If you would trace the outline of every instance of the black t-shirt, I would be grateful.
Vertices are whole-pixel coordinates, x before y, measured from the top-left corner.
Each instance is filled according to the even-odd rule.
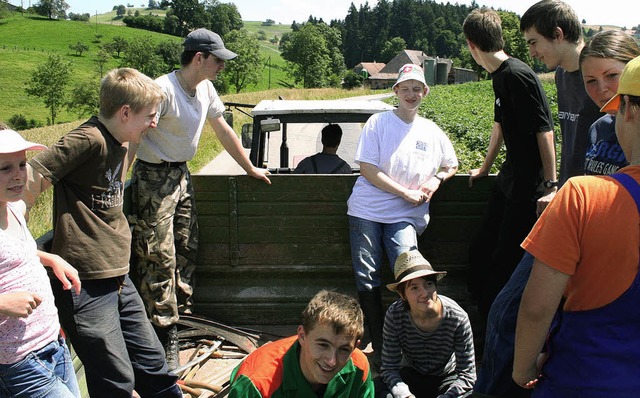
[[[562,137],[559,181],[562,185],[568,178],[584,174],[585,168],[585,156],[589,143],[589,128],[602,114],[596,104],[591,100],[586,91],[580,71],[568,72],[559,66],[555,73],[555,80],[557,88],[558,106],[558,116]]]
[[[497,181],[508,198],[516,200],[528,200],[535,199],[537,189],[542,180],[542,165],[537,140],[537,134],[553,130],[553,119],[546,95],[539,79],[529,66],[516,58],[507,58],[496,71],[491,74],[495,96],[494,115],[494,121],[500,123],[506,148],[506,158]]]

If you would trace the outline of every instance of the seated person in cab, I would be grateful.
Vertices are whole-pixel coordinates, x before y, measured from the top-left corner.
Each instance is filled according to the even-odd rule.
[[[352,170],[350,165],[336,154],[339,145],[342,137],[342,130],[340,126],[336,124],[329,124],[322,129],[322,136],[321,141],[323,145],[323,151],[304,159],[298,164],[293,173],[298,174],[351,174]]]

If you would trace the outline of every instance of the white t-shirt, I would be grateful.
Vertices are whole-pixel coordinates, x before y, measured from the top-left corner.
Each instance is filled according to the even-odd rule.
[[[180,85],[175,72],[156,78],[156,83],[161,86],[167,98],[158,106],[158,116],[157,127],[149,130],[139,146],[137,153],[138,159],[153,163],[190,161],[195,154],[203,127],[207,118],[215,118],[221,116],[224,111],[224,106],[210,80],[205,80],[199,83],[196,88],[196,95],[192,97],[188,95]]]
[[[409,189],[417,189],[430,178],[436,174],[441,167],[456,167],[458,163],[453,146],[444,132],[432,121],[418,116],[412,123],[408,124],[403,121],[392,111],[374,114],[364,126],[356,152],[355,159],[358,164],[362,162],[369,163],[377,167],[394,181]],[[425,229],[429,220],[429,203],[415,206],[398,196],[376,187],[361,175],[355,183],[352,194],[348,200],[348,214],[353,216],[380,223],[395,223],[403,221],[411,223],[420,235]]]

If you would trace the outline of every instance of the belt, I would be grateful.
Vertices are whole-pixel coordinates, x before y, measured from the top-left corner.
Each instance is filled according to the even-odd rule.
[[[140,159],[137,161],[144,165],[149,167],[160,168],[175,168],[180,167],[186,164],[186,162],[169,162],[163,161],[159,163],[153,163],[144,161]]]

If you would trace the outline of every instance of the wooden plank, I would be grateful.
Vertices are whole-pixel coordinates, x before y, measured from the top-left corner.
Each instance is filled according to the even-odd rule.
[[[268,243],[270,244],[260,243],[250,244],[244,243],[239,246],[239,265],[253,266],[262,265],[284,264],[297,265],[314,263],[323,266],[341,264],[351,264],[350,255],[350,247],[348,242],[330,243],[319,245],[309,243],[303,244],[292,244],[287,242],[282,244]],[[198,266],[200,270],[206,269],[210,266],[227,265],[228,245],[222,244],[204,244],[199,247]]]
[[[336,290],[352,296],[356,296],[354,279],[344,279],[338,280],[326,278],[314,278],[311,284],[301,284],[300,280],[272,278],[259,286],[246,287],[233,278],[223,278],[219,283],[220,289],[197,292],[194,299],[198,313],[205,315],[217,320],[234,325],[265,324],[263,325],[276,324],[280,325],[299,322],[300,314],[310,298],[321,289],[327,289]],[[439,292],[444,295],[454,297],[468,311],[475,311],[474,304],[469,298],[466,292],[466,280],[464,274],[458,271],[450,271],[439,287]],[[384,302],[389,303],[397,299],[397,295],[384,289]],[[386,277],[384,283],[390,282],[390,277]]]
[[[242,216],[253,216],[257,215],[277,217],[284,215],[308,215],[313,216],[319,219],[324,218],[324,216],[339,215],[347,216],[347,206],[346,201],[330,202],[319,202],[315,200],[316,198],[311,195],[305,200],[281,202],[260,201],[248,202],[239,202],[239,208]]]
[[[222,201],[223,200],[213,201],[202,201],[196,196],[196,206],[198,213],[199,217],[213,215],[220,215],[228,217],[229,211],[229,205],[228,200]]]

